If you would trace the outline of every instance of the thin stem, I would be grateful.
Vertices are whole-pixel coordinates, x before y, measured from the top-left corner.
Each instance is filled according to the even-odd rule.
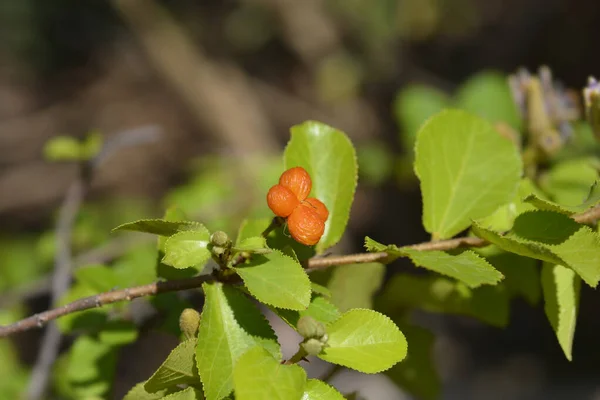
[[[223,277],[202,276],[185,279],[161,282],[104,293],[78,300],[59,308],[53,309],[6,326],[0,326],[0,338],[42,326],[49,321],[67,314],[120,301],[151,295],[200,287],[203,282],[214,280],[233,282],[230,277]],[[374,253],[363,253],[322,258],[311,258],[304,263],[304,267],[309,271],[323,269],[334,266],[358,263],[381,262],[386,262],[391,255],[386,252],[378,252]],[[442,251],[455,249],[463,247],[483,247],[490,243],[478,237],[463,237],[453,239],[422,243],[406,246],[408,248],[423,251]],[[586,224],[593,223],[600,219],[600,205],[585,212],[571,217],[579,223]],[[233,267],[245,261],[246,257],[240,255],[231,261]],[[272,221],[272,225],[277,223]]]
[[[262,232],[261,236],[265,238],[274,230],[283,224],[283,221],[281,217],[274,217],[271,222],[269,226]]]
[[[18,332],[22,332],[37,327],[41,327],[46,323],[59,317],[72,313],[102,306],[121,301],[129,301],[136,298],[169,292],[186,290],[200,287],[204,283],[215,279],[208,275],[204,275],[191,278],[161,282],[157,282],[150,284],[102,293],[77,300],[64,306],[43,312],[22,320],[10,325],[0,327],[0,337],[5,337]]]
[[[300,347],[299,345],[299,350],[289,359],[281,363],[285,365],[290,365],[295,364],[301,361],[306,360],[306,357],[308,354],[301,345]]]

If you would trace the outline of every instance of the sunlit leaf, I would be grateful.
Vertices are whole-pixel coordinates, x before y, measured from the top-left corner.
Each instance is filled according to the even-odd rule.
[[[329,217],[326,223],[325,232],[316,247],[317,253],[322,253],[328,248],[336,244],[341,238],[346,228],[357,182],[357,162],[354,148],[348,137],[342,132],[319,122],[310,121],[291,127],[291,138],[285,150],[284,157],[286,168],[301,166],[305,168],[312,178],[312,186],[311,197],[315,197],[323,202],[329,210]]]
[[[352,309],[341,315],[341,317],[327,326],[328,340],[328,346],[317,356],[326,361],[367,373],[377,373],[388,369],[406,357],[407,351],[407,344],[406,339],[395,324],[386,316],[373,310],[359,309]]]
[[[416,144],[415,170],[420,180],[423,199],[423,222],[426,230],[439,239],[451,237],[468,227],[472,220],[487,216],[512,199],[515,193],[521,176],[522,162],[516,147],[511,141],[501,136],[489,122],[462,111],[450,110],[441,112],[428,120],[418,133]]]
[[[311,292],[310,287],[310,281],[307,274],[299,263],[279,251],[275,250],[270,253],[261,255],[257,254],[253,255],[249,261],[235,269],[244,282],[250,293],[263,303],[277,307],[298,310],[302,310],[309,306]]]
[[[542,270],[542,285],[544,296],[546,314],[556,334],[559,343],[567,359],[572,361],[572,347],[579,305],[581,279],[570,269],[559,265],[545,264]]]
[[[234,368],[233,377],[235,396],[236,400],[301,399],[306,383],[306,373],[303,368],[297,365],[283,365],[268,352],[264,348],[257,346],[245,352],[239,359]]]

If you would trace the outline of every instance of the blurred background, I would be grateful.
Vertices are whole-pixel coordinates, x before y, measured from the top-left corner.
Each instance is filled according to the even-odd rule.
[[[144,239],[124,241],[109,233],[114,226],[138,218],[162,215],[166,207],[176,203],[186,214],[213,229],[235,230],[245,215],[269,216],[263,196],[282,169],[281,155],[291,126],[312,118],[347,132],[358,150],[361,177],[347,233],[335,252],[361,251],[365,234],[383,243],[408,244],[429,240],[421,225],[420,193],[412,169],[412,142],[419,125],[431,114],[445,107],[460,107],[519,130],[522,124],[505,79],[522,66],[534,71],[541,65],[549,65],[557,79],[580,92],[589,75],[600,74],[598,43],[600,2],[593,0],[147,0],[78,1],[6,0],[0,2],[0,308],[0,322],[9,322],[49,307],[49,278],[56,250],[54,228],[60,203],[80,170],[69,158],[69,139],[51,149],[45,142],[60,135],[76,138],[92,148],[101,140],[116,147],[96,169],[73,232],[72,244],[77,264],[111,262],[136,246],[145,247]],[[416,318],[435,335],[434,356],[444,399],[600,399],[600,354],[597,344],[599,298],[596,293],[584,286],[572,364],[565,360],[539,303],[536,307],[517,299],[511,303],[509,325],[503,330],[464,317],[424,313]],[[177,339],[151,332],[119,351],[130,358],[151,348],[146,361],[115,360],[117,379],[107,398],[118,398],[160,364]],[[27,383],[29,369],[35,360],[42,332],[36,331],[0,343],[0,398],[17,398]],[[333,382],[370,399],[405,399],[415,395],[397,388],[389,377],[340,376]],[[55,398],[79,398],[59,384],[55,383]],[[406,263],[396,262],[387,273],[412,268]],[[142,139],[122,144],[132,135]],[[154,262],[143,254],[136,259]]]

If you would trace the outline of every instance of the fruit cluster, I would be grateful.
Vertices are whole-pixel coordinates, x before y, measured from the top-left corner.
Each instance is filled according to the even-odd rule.
[[[267,195],[267,202],[270,209],[279,217],[287,218],[288,229],[292,237],[297,241],[305,245],[314,245],[319,241],[325,230],[325,223],[329,215],[327,208],[321,201],[315,198],[307,198],[312,188],[312,181],[307,171],[301,167],[294,167],[283,172],[278,183],[271,188]]]

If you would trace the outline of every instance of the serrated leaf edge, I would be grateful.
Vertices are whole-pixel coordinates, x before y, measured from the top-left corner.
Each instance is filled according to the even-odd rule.
[[[397,332],[399,332],[405,340],[407,349],[408,349],[408,342],[404,334],[393,320],[386,315],[377,311],[369,309],[363,308],[353,308],[343,313],[334,321],[326,325],[327,333],[329,328],[340,320],[345,316],[351,313],[358,311],[367,311],[372,314],[377,314],[384,317],[385,320],[389,321],[393,325]],[[386,368],[371,372],[367,372],[359,370],[349,366],[333,363],[338,365],[363,373],[371,375],[379,373],[387,370],[391,368],[398,363],[404,360],[408,354],[407,350],[405,356],[387,368]],[[334,362],[328,361],[326,361],[332,363]]]
[[[310,279],[306,273],[306,271],[300,263],[299,263],[293,258],[285,254],[277,249],[272,249],[272,253],[278,253],[282,256],[291,260],[301,268],[306,275],[309,283],[308,288],[309,293],[308,297],[309,299],[308,304],[302,309],[298,309],[286,307],[283,307],[266,302],[260,299],[246,286],[251,296],[260,302],[266,305],[287,310],[296,311],[302,311],[308,308],[310,304],[312,292],[312,288],[310,284]],[[245,267],[236,267],[232,269],[237,270]],[[240,274],[240,278],[244,279]]]
[[[284,165],[286,169],[290,168],[285,161],[285,154],[292,141],[294,135],[293,128],[302,126],[306,124],[311,125],[321,125],[326,127],[333,131],[337,131],[343,134],[342,136],[350,146],[354,162],[356,166],[356,172],[354,175],[351,200],[348,210],[347,215],[344,221],[345,227],[347,226],[355,196],[358,183],[359,168],[357,154],[354,145],[346,133],[343,131],[327,124],[314,120],[307,120],[295,125],[290,128],[290,139],[286,144],[283,154],[284,154]],[[338,243],[342,239],[343,233],[337,241],[330,243],[328,247],[320,248],[321,240],[315,245],[317,254],[321,254]],[[329,224],[328,220],[324,231],[327,232]]]
[[[168,389],[164,388],[153,391],[150,391],[146,386],[156,375],[166,362],[174,353],[179,347],[190,342],[195,342],[198,340],[195,338],[190,338],[180,343],[173,349],[154,373],[145,381],[144,385],[144,389],[149,393],[155,393],[161,390]],[[196,346],[194,346],[193,349],[194,350],[192,354],[194,367],[198,368],[197,367],[196,362]],[[175,372],[180,372],[179,370]],[[182,375],[187,375],[182,373]]]
[[[121,224],[111,230],[112,233],[119,231],[132,231],[141,232],[137,230],[133,229],[129,229],[126,227],[142,222],[159,222],[157,221],[163,222],[190,226],[194,226],[198,225],[203,226],[200,222],[192,221],[173,221],[157,218],[151,218],[149,219],[140,219],[133,221]],[[142,232],[146,233],[153,234],[149,232]],[[155,235],[162,236],[157,234]]]

